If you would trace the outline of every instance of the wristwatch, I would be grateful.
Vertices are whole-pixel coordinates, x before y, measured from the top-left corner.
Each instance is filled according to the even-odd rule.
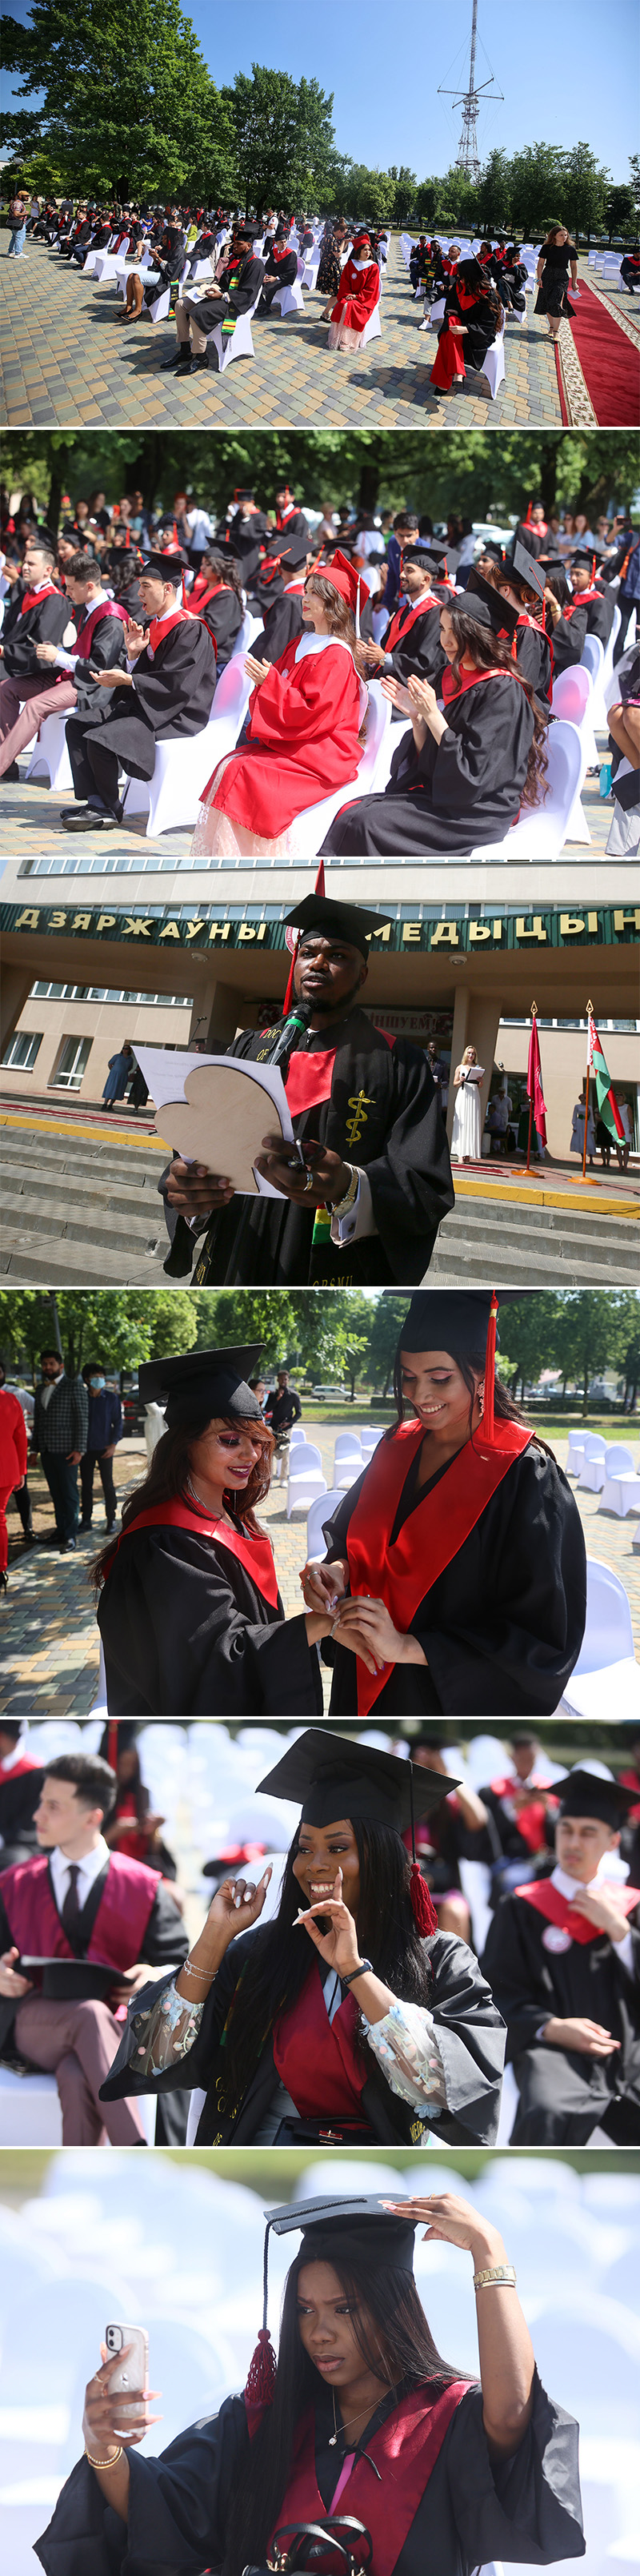
[[[356,1198],[359,1186],[359,1168],[348,1165],[350,1179],[347,1191],[341,1200],[337,1202],[332,1202],[332,1213],[341,1219],[350,1211]]]

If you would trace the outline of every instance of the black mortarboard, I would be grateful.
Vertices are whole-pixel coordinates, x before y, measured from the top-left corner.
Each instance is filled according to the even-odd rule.
[[[418,1290],[412,1299],[400,1336],[400,1348],[410,1352],[433,1350],[447,1351],[452,1357],[476,1355],[484,1348],[485,1378],[481,1435],[484,1444],[492,1445],[494,1438],[494,1405],[495,1355],[498,1344],[497,1317],[499,1307],[513,1302],[518,1292],[472,1291],[440,1291]]]
[[[510,637],[516,633],[519,612],[475,569],[470,574],[464,597],[453,604],[482,624],[490,628],[496,636],[505,631]]]
[[[20,1969],[30,1976],[31,1982],[47,1999],[68,2002],[72,2000],[104,2000],[112,1989],[122,1980],[122,1969],[105,1963],[77,1958],[38,1957],[22,1954]]]
[[[238,505],[244,501],[255,501],[255,493],[252,487],[237,487],[234,491],[232,496],[234,501]]]
[[[348,2262],[350,2254],[364,2256],[371,2271],[392,2267],[413,2274],[416,2223],[391,2215],[381,2196],[364,2195],[321,2197],[264,2211],[266,2222],[263,2271],[263,2321],[249,2371],[244,2395],[248,2406],[273,2403],[276,2379],[276,2362],[268,2327],[268,2253],[270,2232],[279,2236],[299,2231],[302,2237],[301,2253],[311,2260]]]
[[[539,560],[546,576],[562,574],[566,578],[567,568],[565,560],[557,551],[552,551],[542,555]]]
[[[424,1816],[440,1804],[457,1782],[359,1740],[350,1734],[340,1735],[314,1723],[289,1746],[273,1770],[257,1785],[260,1791],[302,1805],[301,1822],[318,1826],[334,1825],[344,1813],[363,1822],[382,1824],[402,1834],[411,1824],[413,1815]]]
[[[489,540],[482,542],[481,555],[485,557],[489,556],[501,566],[505,559],[503,546],[497,541]]]
[[[406,558],[413,560],[422,566],[432,574],[437,574],[446,557],[446,541],[438,548],[428,547],[412,537],[401,549],[402,562]]]
[[[379,911],[373,912],[358,906],[347,905],[314,893],[307,895],[285,918],[286,926],[299,930],[302,939],[307,932],[316,930],[341,938],[354,947],[366,958],[369,952],[368,941],[389,924],[391,917]]]
[[[620,1782],[612,1778],[604,1778],[580,1763],[553,1783],[553,1793],[560,1801],[560,1817],[587,1817],[603,1821],[613,1832],[618,1831],[637,1801],[637,1791],[625,1788]]]
[[[173,549],[168,553],[153,553],[144,558],[143,577],[148,576],[180,586],[186,566],[186,557]]]
[[[533,591],[540,602],[544,599],[545,580],[544,570],[523,545],[516,539],[511,560],[511,569],[515,578],[523,582]]]
[[[247,1346],[228,1346],[218,1349],[203,1349],[142,1364],[139,1369],[139,1393],[144,1403],[155,1401],[166,1406],[167,1429],[199,1423],[230,1414],[242,1419],[262,1419],[260,1407],[246,1380],[256,1370],[261,1354],[261,1344]]]
[[[594,558],[594,549],[593,545],[587,546],[581,545],[571,552],[570,565],[571,570],[581,566],[588,568],[590,572],[595,569]]]

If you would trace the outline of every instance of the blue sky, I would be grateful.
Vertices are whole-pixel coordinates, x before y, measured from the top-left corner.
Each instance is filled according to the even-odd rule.
[[[309,9],[291,7],[291,0],[246,0],[241,11],[226,11],[209,0],[184,0],[214,78],[221,85],[255,60],[306,77],[315,76],[326,91],[334,91],[334,120],[339,150],[373,166],[407,163],[420,178],[443,171],[456,156],[461,117],[437,96],[438,84],[459,81],[466,63],[472,0],[450,0],[447,10],[422,3],[391,9],[388,0],[325,0]],[[509,152],[538,139],[564,146],[586,139],[615,180],[628,180],[628,154],[637,148],[638,46],[638,0],[556,0],[540,0],[529,10],[516,0],[479,0],[478,80],[488,73],[483,44],[505,102],[483,108],[479,134],[481,157],[498,144]],[[29,15],[27,0],[15,0],[11,13],[22,21]],[[132,75],[135,79],[135,10],[132,17]]]

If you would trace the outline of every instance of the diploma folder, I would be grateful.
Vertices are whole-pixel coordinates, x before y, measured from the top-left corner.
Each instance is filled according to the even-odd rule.
[[[125,1981],[126,1972],[102,1962],[79,1958],[21,1956],[16,1973],[24,1974],[47,1999],[67,2001],[74,2000],[104,2000],[112,1989]]]
[[[267,1196],[282,1200],[283,1195],[254,1170],[264,1135],[280,1133],[285,1143],[294,1144],[292,1123],[280,1069],[267,1063],[259,1066],[228,1055],[206,1056],[188,1051],[168,1051],[143,1047],[135,1049],[136,1059],[155,1104],[157,1129],[174,1153],[176,1149],[185,1161],[202,1163],[210,1172],[227,1178],[238,1195]]]

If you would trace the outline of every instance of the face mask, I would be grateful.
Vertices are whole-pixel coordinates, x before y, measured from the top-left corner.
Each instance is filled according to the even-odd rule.
[[[93,1393],[105,1390],[106,1381],[103,1375],[92,1376],[89,1382],[91,1390]]]

